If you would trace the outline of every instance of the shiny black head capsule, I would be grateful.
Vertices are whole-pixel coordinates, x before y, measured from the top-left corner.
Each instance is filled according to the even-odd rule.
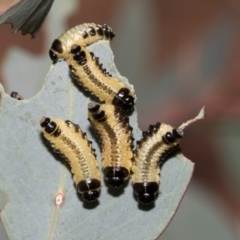
[[[112,104],[116,106],[117,107],[121,108],[121,109],[126,111],[131,110],[133,109],[134,105],[134,97],[130,95],[130,90],[126,88],[121,88],[123,89],[120,89],[116,96],[114,98],[112,102]]]
[[[81,47],[79,45],[75,44],[74,43],[71,47],[70,53],[71,52],[72,54],[76,54],[80,52],[81,52]]]
[[[61,54],[63,53],[63,49],[61,41],[59,39],[55,39],[52,44],[51,47],[51,49],[49,51],[49,55],[51,59],[53,62],[54,63],[58,60],[58,56],[57,53]]]
[[[77,191],[82,194],[83,200],[86,201],[91,202],[97,200],[100,194],[100,190],[101,184],[99,180],[95,179],[89,179],[81,181],[77,184]]]
[[[58,57],[54,52],[54,51],[50,49],[49,52],[50,59],[54,62],[52,63],[56,63],[58,59]]]
[[[51,118],[45,118],[43,117],[40,121],[40,123],[41,127],[45,128],[45,131],[49,134],[53,133],[57,126],[58,125],[54,122],[49,119]]]
[[[137,183],[133,184],[134,193],[138,196],[137,197],[138,201],[143,204],[150,204],[154,202],[157,197],[157,196],[159,192],[159,185],[155,182],[150,182],[148,183]]]
[[[173,129],[172,132],[167,132],[162,138],[162,139],[166,144],[170,144],[175,142],[183,137],[183,132],[181,130],[177,129]]]
[[[129,172],[126,168],[122,167],[106,167],[104,170],[104,175],[106,183],[113,188],[119,188],[123,185],[125,181],[128,177],[129,176]]]
[[[83,200],[88,202],[92,202],[97,200],[100,194],[99,190],[94,190],[96,191],[92,191],[84,192],[82,195]]]

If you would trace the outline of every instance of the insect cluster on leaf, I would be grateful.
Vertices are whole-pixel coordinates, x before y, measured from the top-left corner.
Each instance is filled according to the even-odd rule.
[[[200,119],[204,119],[204,107],[196,117],[184,123],[180,127],[175,128],[168,124],[158,122],[154,125],[150,125],[148,130],[142,133],[142,139],[138,140],[134,149],[134,139],[132,135],[132,128],[129,123],[128,113],[134,109],[134,93],[120,81],[112,76],[103,66],[100,59],[87,49],[86,47],[100,40],[111,40],[115,35],[110,27],[105,24],[86,23],[75,27],[62,34],[59,38],[54,40],[50,49],[49,54],[54,64],[61,58],[68,64],[72,79],[75,80],[99,99],[101,103],[90,102],[88,105],[88,120],[97,133],[101,150],[102,165],[105,183],[110,186],[117,189],[123,186],[126,181],[131,178],[133,186],[133,190],[136,195],[139,202],[143,204],[149,204],[155,201],[160,192],[159,188],[161,168],[165,161],[180,152],[179,144],[183,136],[183,131],[186,126]],[[100,196],[101,183],[100,172],[95,152],[85,133],[83,133],[79,126],[68,120],[65,121],[57,118],[43,117],[40,121],[43,134],[53,149],[64,157],[70,165],[74,181],[77,189],[82,195],[84,201],[95,201]],[[10,95],[19,100],[23,99],[18,93],[14,92]]]

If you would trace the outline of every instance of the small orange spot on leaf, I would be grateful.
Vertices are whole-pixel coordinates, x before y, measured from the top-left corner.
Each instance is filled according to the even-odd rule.
[[[64,195],[62,191],[61,190],[55,195],[54,200],[54,202],[56,206],[57,209],[61,207],[61,206],[64,202]]]

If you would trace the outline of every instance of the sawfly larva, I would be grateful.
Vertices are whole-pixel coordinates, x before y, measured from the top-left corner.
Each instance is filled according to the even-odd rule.
[[[133,143],[132,132],[132,128],[129,124],[129,119],[123,114],[113,105],[103,104],[102,105],[91,102],[88,106],[88,118],[90,122],[99,135],[100,139],[101,146],[102,164],[104,175],[105,180],[107,184],[114,188],[118,188],[122,186],[127,179],[129,179],[132,165],[133,151],[132,153]]]
[[[195,118],[190,120],[183,124],[179,128],[175,128],[167,124],[162,123],[158,123],[155,125],[151,125],[147,131],[142,133],[142,139],[137,142],[137,146],[134,155],[134,160],[132,168],[133,175],[132,176],[133,188],[139,202],[145,204],[149,204],[155,201],[159,193],[160,175],[160,165],[168,159],[179,152],[180,152],[179,142],[183,136],[183,132],[184,128],[193,122],[204,118],[204,107]]]
[[[74,79],[87,90],[89,91],[100,99],[100,101],[104,101],[105,103],[112,104],[121,109],[126,111],[128,110],[132,110],[134,106],[134,93],[124,86],[124,84],[117,79],[111,76],[102,66],[99,62],[99,58],[95,56],[92,52],[89,52],[86,48],[79,45],[74,44],[71,49],[71,53],[69,58],[67,61],[72,75]]]
[[[75,124],[68,120],[66,121],[59,119],[55,118],[51,118],[41,117],[40,123],[42,130],[44,136],[50,144],[53,149],[60,154],[67,160],[71,167],[71,170],[73,174],[73,178],[76,185],[77,191],[81,193],[84,201],[95,201],[99,197],[100,193],[101,184],[100,179],[100,172],[98,167],[98,163],[96,157],[95,151],[92,147],[92,143],[87,139],[86,133],[82,132],[79,126]]]
[[[85,24],[78,25],[74,27],[62,34],[59,38],[54,40],[49,51],[49,54],[52,61],[55,62],[59,59],[62,58],[66,60],[67,59],[70,52],[70,50],[73,44],[75,44],[79,45],[83,47],[90,45],[99,40],[112,40],[112,39],[115,35],[112,30],[108,25],[104,24],[103,25],[92,23],[83,23]]]

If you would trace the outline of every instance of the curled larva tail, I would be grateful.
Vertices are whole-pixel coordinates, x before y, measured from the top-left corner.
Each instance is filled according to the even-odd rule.
[[[102,101],[108,104],[112,104],[121,109],[125,111],[132,110],[134,107],[134,93],[129,90],[125,85],[116,78],[112,77],[102,65],[97,57],[93,53],[88,51],[86,48],[76,44],[71,47],[71,52],[67,61],[72,75],[75,80],[87,90],[96,96]]]
[[[71,167],[71,170],[73,174],[73,178],[76,185],[77,190],[82,194],[83,200],[88,201],[94,201],[99,197],[101,184],[100,179],[100,172],[98,167],[98,163],[96,159],[96,155],[91,143],[87,138],[86,134],[81,130],[79,126],[75,124],[68,120],[64,121],[60,119],[54,118],[48,118],[44,117],[40,119],[40,123],[44,137],[47,139],[53,149],[54,150],[59,153],[67,160]]]
[[[55,62],[59,59],[62,58],[66,60],[67,59],[72,45],[75,44],[79,45],[83,47],[90,45],[99,40],[112,40],[112,39],[115,35],[112,30],[108,25],[104,24],[103,25],[92,23],[83,23],[85,24],[78,25],[74,27],[62,34],[59,38],[54,40],[49,51],[49,54],[52,61]]]
[[[88,117],[90,122],[100,137],[101,141],[101,146],[102,164],[104,175],[105,180],[107,184],[114,188],[118,188],[122,186],[125,181],[129,179],[132,165],[132,160],[133,156],[132,147],[133,142],[132,133],[132,128],[130,127],[128,118],[118,110],[115,106],[107,104],[102,104],[90,103],[88,106]]]

